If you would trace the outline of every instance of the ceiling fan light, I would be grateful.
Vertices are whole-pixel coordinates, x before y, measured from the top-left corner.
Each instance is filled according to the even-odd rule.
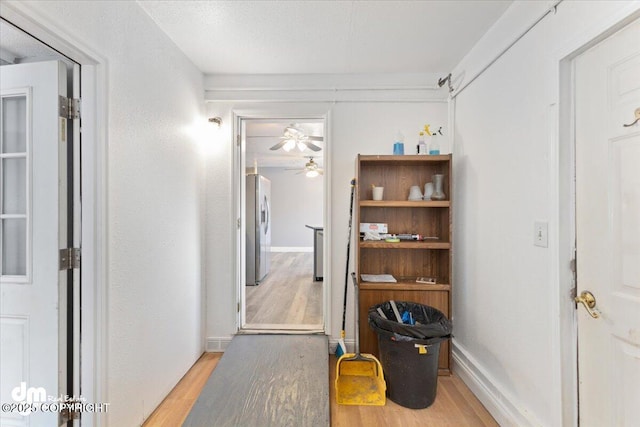
[[[298,149],[302,152],[303,150],[304,152],[306,148],[307,148],[305,144],[299,141],[298,140],[297,145]]]
[[[282,148],[287,152],[288,152],[293,149],[296,145],[296,144],[295,140],[291,139],[288,139]]]
[[[310,170],[306,172],[306,177],[313,178],[318,176],[319,174],[320,173],[316,170]]]

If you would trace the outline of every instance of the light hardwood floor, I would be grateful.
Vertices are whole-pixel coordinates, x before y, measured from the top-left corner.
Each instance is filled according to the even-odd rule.
[[[329,360],[330,366],[330,389],[331,427],[368,427],[375,426],[422,427],[426,426],[441,427],[464,427],[499,426],[486,409],[457,376],[439,376],[435,402],[430,407],[422,409],[408,409],[397,404],[387,398],[385,406],[350,406],[338,405],[335,401],[335,368],[337,360],[335,356],[331,356]]]
[[[188,415],[209,377],[215,368],[223,353],[204,353],[173,389],[170,393],[147,419],[142,426],[151,426],[174,427],[181,426]]]
[[[461,380],[454,375],[438,377],[438,387],[435,402],[428,408],[415,410],[402,407],[387,399],[386,405],[382,407],[360,406],[345,406],[336,404],[334,387],[336,358],[332,354],[329,358],[331,423],[331,427],[373,427],[382,426],[417,427],[429,426],[440,427],[468,427],[499,426],[496,422]],[[222,353],[205,353],[151,415],[142,426],[149,427],[176,427],[182,425],[208,378],[215,367]]]
[[[273,252],[271,256],[271,270],[263,282],[256,286],[246,286],[246,323],[251,324],[282,325],[322,325],[322,282],[314,282],[313,277],[313,252]]]

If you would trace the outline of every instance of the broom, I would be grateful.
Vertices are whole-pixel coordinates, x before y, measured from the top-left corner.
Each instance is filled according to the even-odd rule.
[[[345,328],[347,296],[348,285],[350,252],[351,235],[353,211],[354,194],[355,186],[355,179],[351,179],[350,207],[349,214],[348,231],[347,254],[346,259],[345,280],[343,304],[342,325],[341,334],[337,344],[335,353],[338,358],[347,352],[346,346],[344,340],[346,335]]]

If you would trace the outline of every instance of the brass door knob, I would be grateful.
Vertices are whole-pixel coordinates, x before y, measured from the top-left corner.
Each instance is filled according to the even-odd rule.
[[[596,319],[600,317],[600,313],[595,308],[596,304],[596,300],[594,296],[591,292],[587,291],[583,291],[580,295],[575,297],[574,299],[576,303],[581,303],[585,308],[592,318],[596,318]]]
[[[631,123],[627,124],[623,124],[624,127],[629,127],[633,126],[640,121],[640,108],[636,108],[634,112],[635,119],[636,120]]]

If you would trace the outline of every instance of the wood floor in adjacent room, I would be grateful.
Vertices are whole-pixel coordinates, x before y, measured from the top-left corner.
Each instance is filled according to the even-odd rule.
[[[389,400],[384,407],[356,406],[344,406],[335,404],[334,385],[336,360],[335,356],[329,356],[331,426],[358,427],[390,426],[407,427],[429,426],[438,427],[452,427],[499,426],[496,422],[461,380],[454,375],[447,377],[439,377],[436,400],[430,408],[415,410],[405,408]],[[205,353],[193,366],[142,426],[147,427],[177,427],[183,423],[210,375],[223,353]]]
[[[323,322],[322,311],[322,298],[323,282],[313,280],[313,252],[271,252],[271,270],[258,286],[246,286],[246,324],[274,325],[272,329],[279,329],[276,325],[315,325],[320,328]]]

